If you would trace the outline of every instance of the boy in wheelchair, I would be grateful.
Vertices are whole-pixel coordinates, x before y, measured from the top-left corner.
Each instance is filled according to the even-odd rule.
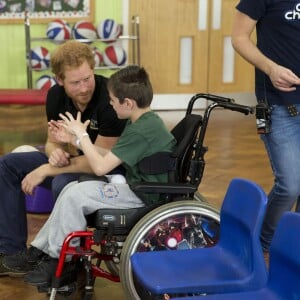
[[[64,115],[60,115],[62,121],[51,121],[49,125],[53,133],[59,141],[75,144],[86,156],[92,169],[97,176],[102,176],[108,173],[113,169],[122,164],[126,170],[126,183],[118,183],[108,182],[109,176],[97,179],[70,183],[62,191],[49,218],[30,245],[46,254],[36,268],[26,273],[24,279],[27,283],[38,286],[50,285],[56,269],[62,245],[65,238],[70,232],[85,230],[87,225],[86,216],[102,208],[131,208],[144,206],[143,201],[131,190],[130,185],[135,182],[149,181],[154,182],[168,182],[168,173],[153,175],[143,174],[138,167],[138,163],[144,158],[159,152],[172,152],[176,144],[176,140],[166,127],[161,119],[150,108],[153,95],[152,87],[147,73],[143,68],[136,66],[128,66],[112,75],[108,82],[108,87],[110,98],[110,102],[120,119],[128,119],[127,125],[115,146],[110,151],[94,147],[85,131],[90,121],[82,122],[80,112],[75,120],[69,112]],[[74,272],[74,264],[70,261],[65,265],[64,272],[69,273]],[[72,243],[75,247],[80,241],[76,239]],[[55,167],[52,174],[55,175]]]

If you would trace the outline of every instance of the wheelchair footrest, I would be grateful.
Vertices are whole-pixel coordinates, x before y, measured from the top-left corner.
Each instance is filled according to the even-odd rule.
[[[74,282],[69,284],[68,284],[58,288],[56,290],[57,293],[66,294],[70,294],[74,292],[75,292],[77,287],[76,282]],[[52,290],[52,287],[48,285],[42,285],[37,287],[39,293],[45,293],[50,294]]]

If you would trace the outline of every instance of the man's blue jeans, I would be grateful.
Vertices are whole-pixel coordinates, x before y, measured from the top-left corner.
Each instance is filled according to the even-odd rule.
[[[1,157],[0,158],[0,253],[10,254],[14,254],[26,248],[27,236],[27,225],[25,196],[21,189],[21,182],[25,176],[40,165],[48,163],[48,158],[44,153],[36,151],[31,152],[24,152],[10,153]],[[63,174],[56,177],[54,182],[51,177],[47,178],[41,185],[47,188],[51,189],[55,200],[63,187],[68,183],[77,179],[82,174]]]
[[[1,157],[0,160],[0,227],[0,253],[13,254],[25,248],[27,239],[27,224],[26,213],[25,196],[21,189],[21,181],[29,172],[43,164],[48,162],[46,155],[37,151],[32,152],[24,152],[10,153]],[[46,186],[50,187],[50,183],[47,179]]]
[[[270,161],[274,176],[274,184],[268,196],[268,202],[267,209],[262,229],[261,238],[262,246],[264,251],[269,251],[269,248],[273,235],[275,229],[279,220],[284,212],[291,210],[297,199],[300,194],[300,115],[292,117],[289,114],[286,106],[273,105],[272,109],[271,118],[271,133],[260,136],[264,142]],[[300,105],[296,105],[299,112],[300,110]],[[297,206],[297,209],[300,213],[300,207]]]

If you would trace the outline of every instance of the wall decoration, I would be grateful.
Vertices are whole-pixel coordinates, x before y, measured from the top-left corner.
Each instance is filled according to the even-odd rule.
[[[94,9],[94,0],[22,0],[0,0],[0,23],[22,23],[25,19],[25,14],[27,14],[31,23],[47,23],[56,18],[62,18],[68,21],[86,20],[93,21]]]

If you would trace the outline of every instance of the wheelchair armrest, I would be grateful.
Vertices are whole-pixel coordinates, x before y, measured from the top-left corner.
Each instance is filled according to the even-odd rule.
[[[138,182],[140,183],[135,183],[131,185],[131,189],[135,192],[147,193],[172,194],[186,194],[193,193],[197,191],[197,186],[191,184],[183,183],[168,183],[146,182]]]

